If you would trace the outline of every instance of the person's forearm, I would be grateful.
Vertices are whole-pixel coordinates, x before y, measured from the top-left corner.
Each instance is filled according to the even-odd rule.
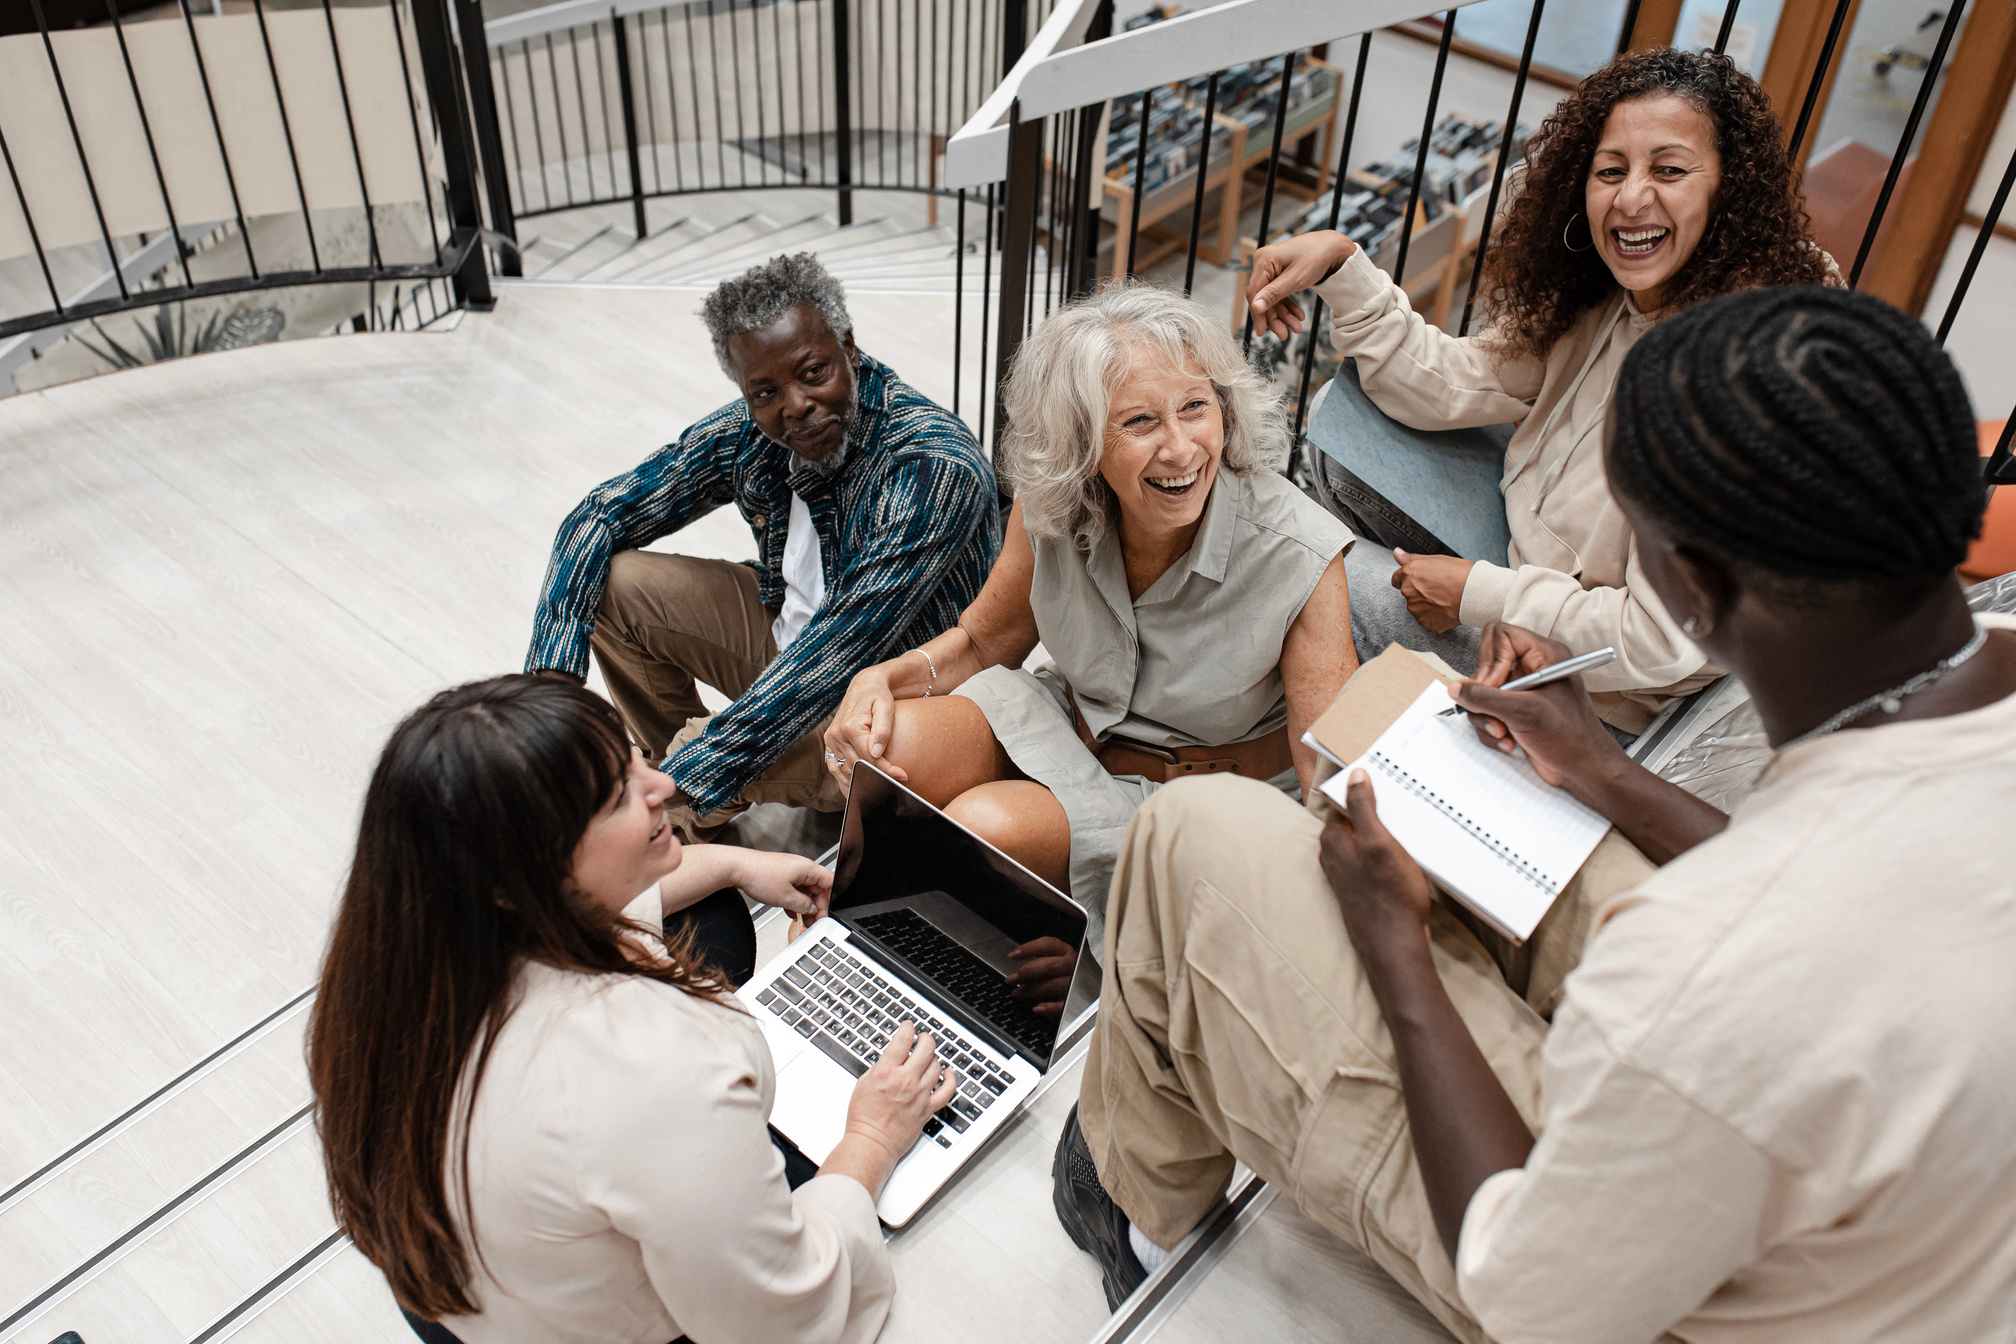
[[[891,693],[898,699],[917,698],[926,694],[941,695],[948,693],[984,668],[985,664],[976,656],[973,642],[967,631],[957,625],[915,650],[910,650],[880,665],[888,681]]]
[[[849,1130],[834,1147],[818,1170],[818,1176],[841,1175],[851,1177],[864,1187],[872,1198],[877,1198],[893,1169],[898,1157],[889,1152],[886,1145],[871,1137]]]
[[[1569,792],[1611,822],[1628,839],[1655,865],[1662,865],[1722,831],[1729,822],[1726,813],[1652,773],[1619,751],[1594,771],[1565,777]]]
[[[1455,1009],[1435,969],[1425,936],[1382,956],[1365,959],[1365,965],[1394,1044],[1413,1143],[1436,1228],[1453,1261],[1467,1204],[1479,1186],[1494,1173],[1522,1166],[1533,1146],[1532,1134]]]
[[[683,845],[680,866],[659,881],[664,916],[684,910],[722,888],[741,884],[740,856],[744,852],[735,847],[713,844]]]

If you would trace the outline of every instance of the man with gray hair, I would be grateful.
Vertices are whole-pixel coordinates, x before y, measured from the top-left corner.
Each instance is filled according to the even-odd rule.
[[[996,481],[990,463],[964,423],[898,379],[888,367],[857,350],[842,288],[810,253],[778,257],[718,286],[700,310],[720,365],[743,396],[695,424],[636,468],[595,488],[564,520],[555,539],[525,670],[584,677],[591,647],[635,741],[679,787],[669,816],[688,840],[707,840],[741,808],[763,800],[838,812],[845,799],[823,762],[823,731],[854,671],[917,646],[953,623],[985,583],[1000,542]],[[638,549],[732,501],[756,534],[759,560],[738,564]],[[727,708],[708,718],[696,681],[734,698]]]

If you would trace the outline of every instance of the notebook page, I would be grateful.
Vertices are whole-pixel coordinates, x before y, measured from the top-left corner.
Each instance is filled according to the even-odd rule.
[[[1451,701],[1440,685],[1426,688],[1358,764],[1373,772],[1383,819],[1395,804],[1409,813],[1432,812],[1442,820],[1440,827],[1410,816],[1412,840],[1388,823],[1411,854],[1449,888],[1515,936],[1525,937],[1604,835],[1609,823],[1563,791],[1545,784],[1525,761],[1482,745],[1467,717],[1438,715]],[[1341,801],[1348,773],[1326,782],[1326,790]]]

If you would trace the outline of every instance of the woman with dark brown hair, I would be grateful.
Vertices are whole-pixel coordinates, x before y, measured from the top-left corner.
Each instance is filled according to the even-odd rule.
[[[727,917],[730,938],[711,947],[692,911],[725,906],[747,928],[740,894],[817,918],[830,892],[831,873],[804,858],[714,845],[682,847],[663,815],[672,782],[642,762],[613,707],[570,681],[512,675],[443,692],[398,726],[366,791],[356,854],[325,961],[307,1051],[332,1203],[344,1230],[386,1277],[417,1332],[430,1341],[536,1340],[660,1344],[689,1332],[708,1340],[871,1341],[881,1330],[895,1286],[873,1203],[889,1173],[957,1083],[908,1023],[855,1088],[844,1137],[819,1170],[765,1133],[775,1083],[769,1051],[718,962],[754,952]]]
[[[1758,286],[1827,283],[1833,264],[1812,241],[1779,124],[1762,89],[1724,56],[1661,48],[1621,54],[1565,98],[1529,142],[1526,168],[1494,233],[1479,297],[1489,324],[1479,336],[1460,339],[1424,322],[1398,286],[1341,233],[1308,233],[1261,249],[1254,259],[1254,319],[1281,337],[1302,329],[1304,313],[1292,296],[1311,286],[1331,308],[1335,349],[1354,359],[1365,394],[1391,418],[1421,431],[1521,422],[1507,446],[1500,488],[1511,538],[1505,563],[1357,547],[1347,556],[1355,632],[1368,658],[1393,641],[1438,652],[1469,670],[1481,628],[1497,620],[1521,625],[1581,652],[1611,644],[1617,660],[1585,677],[1601,716],[1619,735],[1640,732],[1664,704],[1717,674],[1643,580],[1631,528],[1611,496],[1602,461],[1605,418],[1623,356],[1649,326],[1701,299]]]

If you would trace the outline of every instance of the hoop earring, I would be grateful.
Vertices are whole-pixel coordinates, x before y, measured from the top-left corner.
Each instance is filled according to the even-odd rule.
[[[1587,252],[1593,248],[1593,232],[1591,243],[1581,248],[1575,248],[1568,242],[1568,232],[1576,218],[1582,218],[1582,213],[1578,210],[1564,226],[1562,238],[1565,250],[1575,253]]]

